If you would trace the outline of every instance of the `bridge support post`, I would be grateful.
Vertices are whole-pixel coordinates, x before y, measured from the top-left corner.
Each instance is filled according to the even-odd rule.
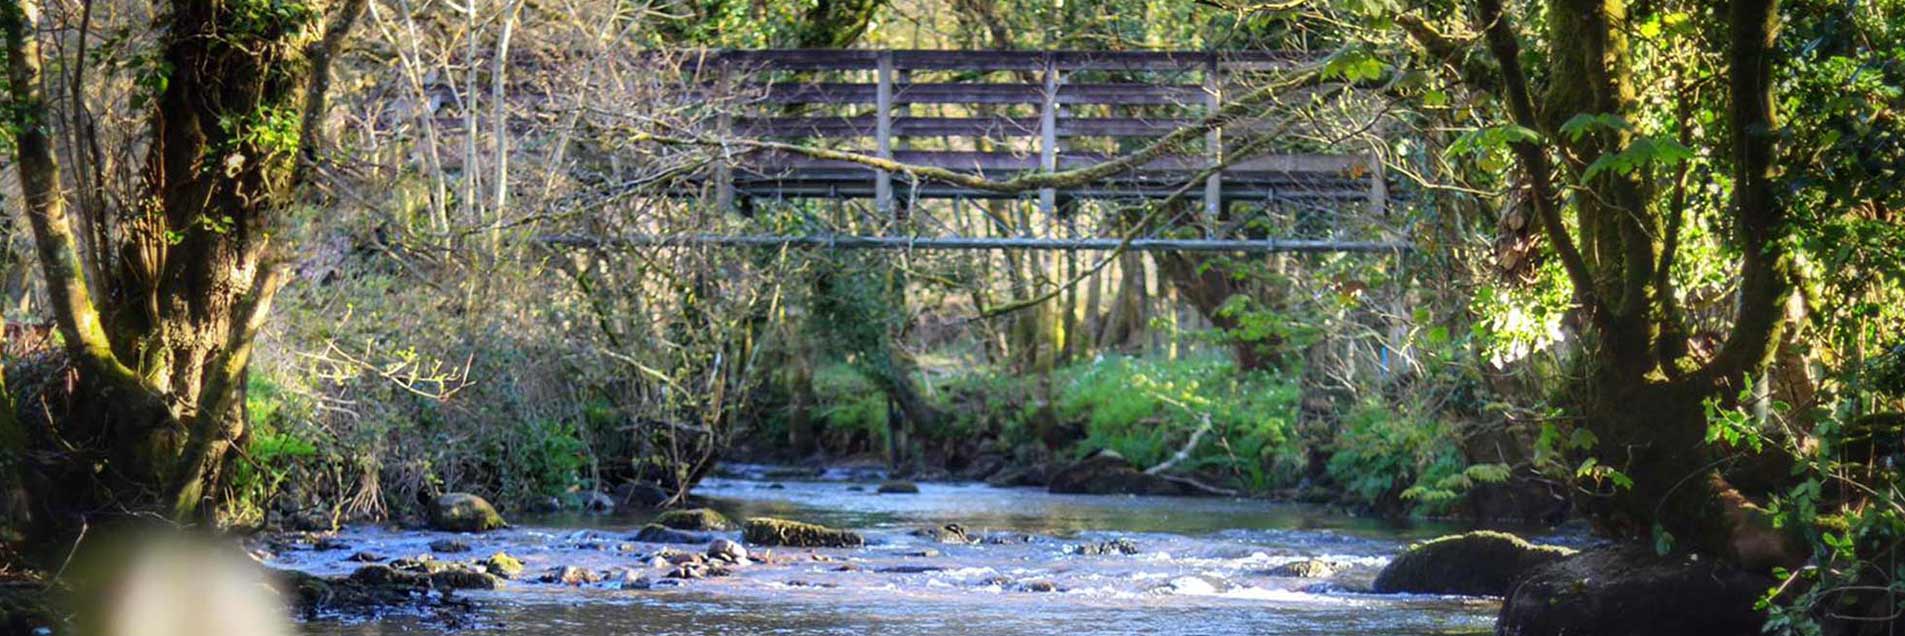
[[[1223,78],[1217,52],[1211,52],[1204,69],[1205,103],[1207,116],[1215,115],[1221,107],[1221,95]],[[1222,213],[1222,170],[1215,170],[1206,179],[1204,197],[1204,213],[1206,224],[1200,231],[1207,233]],[[1208,161],[1213,168],[1221,165],[1223,160],[1223,136],[1221,126],[1208,131],[1206,140]]]
[[[876,103],[876,139],[878,156],[884,159],[893,159],[892,138],[892,122],[894,65],[892,51],[881,51],[878,56]],[[875,192],[877,212],[883,217],[892,218],[895,213],[892,173],[881,169],[876,177]]]
[[[1040,169],[1048,173],[1055,172],[1057,167],[1057,109],[1058,72],[1055,58],[1048,53],[1043,60],[1043,93],[1040,112]],[[1042,188],[1039,192],[1039,209],[1049,223],[1056,213],[1056,190],[1052,188]]]

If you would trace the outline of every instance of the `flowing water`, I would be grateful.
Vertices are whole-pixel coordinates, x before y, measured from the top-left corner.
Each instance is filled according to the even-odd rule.
[[[645,515],[541,518],[506,531],[459,536],[475,550],[442,558],[481,558],[501,549],[525,561],[527,574],[500,591],[470,593],[478,608],[455,627],[428,617],[397,614],[374,620],[318,620],[303,625],[310,636],[423,634],[608,636],[696,634],[997,634],[1261,634],[1386,636],[1489,633],[1498,602],[1488,599],[1358,593],[1406,542],[1452,530],[1447,527],[1394,528],[1305,506],[1225,499],[1056,495],[1033,489],[1000,489],[979,485],[922,484],[920,494],[876,494],[870,485],[838,481],[785,482],[715,479],[696,490],[731,517],[774,516],[857,529],[869,539],[865,548],[820,550],[764,548],[790,563],[741,567],[732,575],[640,590],[621,590],[620,578],[579,588],[533,582],[536,574],[561,564],[659,578],[639,557],[664,546],[629,541]],[[284,551],[271,564],[326,574],[346,573],[360,565],[344,559],[360,549],[392,557],[420,555],[445,534],[357,527],[339,533],[349,549]],[[1273,576],[1274,567],[1307,558],[1335,562],[1346,569],[1324,580]],[[912,530],[957,522],[982,542],[970,545],[940,544]],[[1079,554],[1076,546],[1128,538],[1139,553]]]

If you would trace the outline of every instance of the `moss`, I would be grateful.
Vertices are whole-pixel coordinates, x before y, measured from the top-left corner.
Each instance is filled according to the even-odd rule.
[[[491,574],[506,578],[513,578],[523,572],[524,566],[521,561],[504,552],[499,551],[480,563]]]
[[[671,510],[661,513],[654,521],[658,524],[672,529],[699,531],[724,531],[734,529],[734,524],[719,512],[706,508],[680,510]]]
[[[819,525],[774,518],[751,518],[746,520],[743,538],[748,544],[764,546],[813,547],[819,548],[842,547],[859,547],[865,544],[863,537],[852,531],[834,529]]]

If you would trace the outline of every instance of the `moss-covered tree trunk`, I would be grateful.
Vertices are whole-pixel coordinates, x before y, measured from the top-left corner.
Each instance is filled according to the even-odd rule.
[[[328,60],[363,5],[362,1],[279,3],[178,0],[162,8],[154,71],[166,79],[142,119],[149,128],[141,189],[125,199],[132,209],[96,210],[90,214],[119,219],[121,243],[108,253],[111,263],[82,263],[71,224],[59,165],[46,128],[55,115],[40,92],[37,8],[26,0],[4,0],[0,30],[6,41],[11,124],[19,130],[16,163],[39,262],[71,369],[68,383],[42,379],[33,400],[44,408],[23,409],[34,458],[29,483],[36,524],[45,537],[99,515],[156,513],[179,520],[199,520],[221,477],[219,467],[243,433],[242,388],[250,347],[282,277],[269,252],[272,220],[292,199],[304,147],[316,133]],[[85,272],[102,272],[107,279],[89,281]]]
[[[1575,298],[1588,324],[1580,384],[1572,392],[1585,428],[1595,434],[1594,459],[1632,481],[1631,488],[1611,477],[1580,503],[1602,528],[1623,537],[1670,539],[1675,546],[1727,557],[1760,568],[1789,560],[1791,552],[1766,526],[1751,498],[1728,482],[1720,471],[1735,450],[1706,442],[1705,401],[1738,395],[1746,377],[1763,372],[1782,333],[1793,269],[1782,238],[1787,218],[1772,190],[1774,118],[1770,55],[1778,18],[1776,0],[1734,0],[1725,10],[1729,110],[1721,162],[1732,174],[1731,241],[1741,256],[1738,314],[1721,348],[1706,360],[1689,357],[1670,279],[1679,228],[1649,185],[1648,170],[1588,172],[1585,167],[1598,158],[1630,147],[1632,128],[1599,129],[1579,136],[1560,133],[1561,125],[1579,115],[1615,115],[1631,120],[1638,113],[1630,69],[1628,6],[1620,0],[1551,0],[1546,9],[1549,46],[1545,56],[1524,57],[1515,21],[1498,0],[1479,0],[1476,18],[1502,77],[1497,91],[1513,124],[1540,132],[1542,137],[1512,144],[1545,235],[1575,288]],[[1545,60],[1549,85],[1537,101],[1524,60]]]

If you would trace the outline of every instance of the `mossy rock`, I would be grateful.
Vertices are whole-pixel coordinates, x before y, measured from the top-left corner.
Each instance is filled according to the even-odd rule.
[[[1515,582],[1532,569],[1573,554],[1574,550],[1562,547],[1536,545],[1510,534],[1492,531],[1477,531],[1462,534],[1446,536],[1411,546],[1387,565],[1376,577],[1372,588],[1379,593],[1414,593],[1483,596],[1505,596]]]
[[[726,531],[734,528],[734,524],[719,512],[706,508],[697,508],[693,509],[671,510],[661,513],[653,522],[662,526],[679,530],[700,531]]]
[[[491,574],[505,578],[513,578],[519,575],[524,569],[524,564],[519,560],[504,552],[499,551],[479,563]]]
[[[429,516],[431,527],[436,530],[454,532],[480,532],[508,527],[507,523],[491,504],[481,497],[467,493],[449,493],[436,498],[430,507]]]
[[[823,548],[858,547],[865,544],[864,538],[856,532],[834,529],[819,525],[774,518],[751,518],[746,520],[743,536],[746,543],[754,545]]]

